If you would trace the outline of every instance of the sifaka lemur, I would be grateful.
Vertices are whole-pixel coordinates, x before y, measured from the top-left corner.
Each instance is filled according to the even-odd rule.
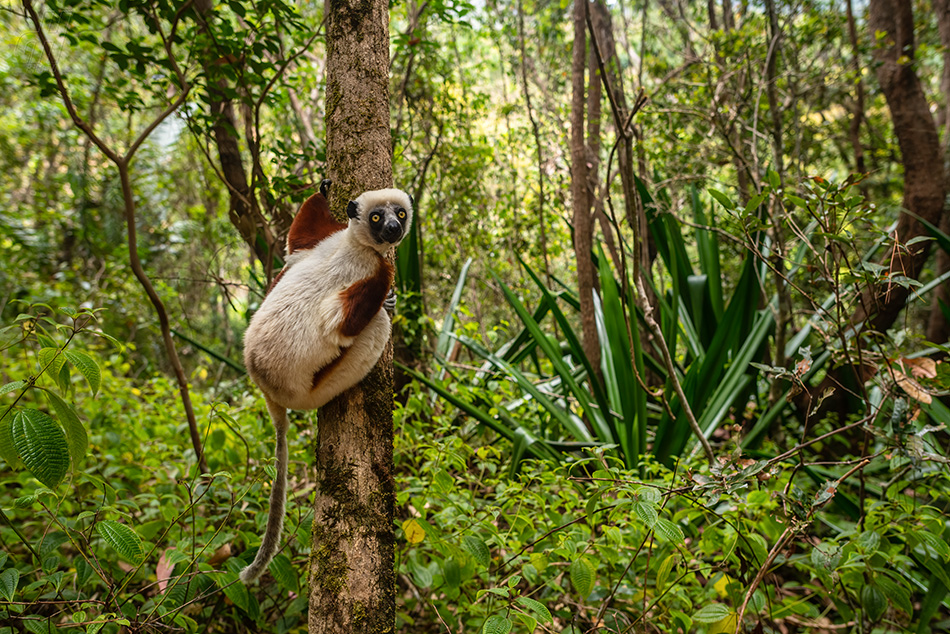
[[[245,584],[259,578],[277,552],[284,517],[288,470],[287,409],[308,410],[319,408],[344,391],[359,383],[378,361],[390,336],[391,326],[387,309],[394,308],[395,297],[391,290],[394,269],[384,256],[406,236],[412,219],[412,198],[398,188],[365,192],[347,205],[348,224],[339,223],[330,213],[326,195],[330,181],[323,181],[319,192],[305,201],[294,219],[288,235],[285,263],[247,329],[244,340],[244,361],[249,374],[262,391],[276,431],[276,478],[272,488],[266,529],[255,560],[240,573]]]

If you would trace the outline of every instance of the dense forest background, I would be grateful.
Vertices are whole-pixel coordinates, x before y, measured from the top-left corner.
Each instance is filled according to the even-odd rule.
[[[397,252],[396,369],[396,632],[938,632],[950,630],[950,410],[947,406],[950,275],[947,144],[950,140],[950,1],[871,0],[590,2],[410,0],[391,4],[390,95],[394,182],[416,199],[414,231]],[[291,492],[284,547],[258,587],[234,583],[258,545],[273,468],[272,432],[262,400],[241,366],[241,334],[282,264],[283,242],[296,209],[326,175],[326,46],[322,4],[258,1],[28,0],[0,4],[0,351],[0,632],[301,632],[307,629],[308,592],[328,579],[308,580],[313,518],[315,413],[295,414],[291,431]]]

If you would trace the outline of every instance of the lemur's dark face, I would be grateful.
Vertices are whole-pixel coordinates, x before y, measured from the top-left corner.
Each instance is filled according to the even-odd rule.
[[[401,206],[393,204],[389,204],[369,210],[366,218],[372,237],[380,244],[384,243],[395,244],[401,241],[404,235],[407,222],[407,211]]]
[[[413,214],[413,198],[401,190],[393,189],[380,190],[365,192],[347,206],[347,213],[350,219],[350,226],[355,229],[354,236],[364,244],[382,253],[398,244],[408,234]]]
[[[394,245],[399,243],[405,235],[409,225],[410,213],[407,209],[395,202],[388,202],[373,206],[367,210],[360,209],[359,205],[355,202],[351,202],[347,210],[349,217],[361,223],[365,223],[369,234],[376,244],[385,244]]]

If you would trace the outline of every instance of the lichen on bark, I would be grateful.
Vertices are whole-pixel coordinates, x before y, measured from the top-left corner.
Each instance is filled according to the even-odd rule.
[[[381,634],[395,631],[394,520],[392,351],[391,344],[363,382],[319,410],[316,457],[318,486],[314,506],[313,546],[310,565],[309,626],[310,634]],[[326,115],[328,178],[334,182],[330,189],[330,208],[343,220],[347,202],[363,191],[393,186],[389,114],[389,60],[388,3],[381,0],[331,0],[326,3],[327,63]]]

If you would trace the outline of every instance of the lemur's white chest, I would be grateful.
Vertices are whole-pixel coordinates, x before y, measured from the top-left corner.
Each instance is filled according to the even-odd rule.
[[[267,349],[263,357],[277,358],[270,351],[281,350],[281,368],[274,368],[282,373],[297,371],[290,366],[304,366],[309,373],[327,363],[339,353],[339,348],[352,344],[352,337],[342,337],[338,330],[343,311],[342,292],[355,281],[375,274],[379,266],[379,255],[364,246],[353,244],[346,231],[340,231],[321,242],[313,249],[291,255],[287,261],[287,268],[276,286],[271,290],[250,323],[245,337],[246,347]],[[345,257],[341,257],[340,250],[345,250]]]

